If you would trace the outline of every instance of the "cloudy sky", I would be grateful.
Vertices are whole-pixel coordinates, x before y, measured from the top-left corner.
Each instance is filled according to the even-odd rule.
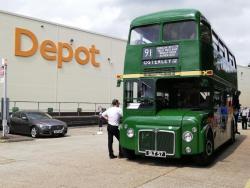
[[[129,26],[132,19],[138,16],[158,11],[180,8],[193,8],[198,9],[205,15],[212,25],[214,29],[228,46],[235,55],[238,64],[242,65],[246,65],[250,64],[250,20],[250,1],[246,0],[204,0],[200,1],[194,0],[91,0],[87,1],[79,0],[44,0],[40,1],[30,0],[0,0],[1,5],[0,9],[3,10],[37,18],[64,24],[103,34],[125,39],[127,38]]]

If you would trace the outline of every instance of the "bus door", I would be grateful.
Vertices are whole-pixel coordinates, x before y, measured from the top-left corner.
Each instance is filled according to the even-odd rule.
[[[215,132],[214,135],[214,142],[215,148],[220,145],[226,140],[228,136],[230,122],[229,123],[230,117],[229,119],[230,111],[229,104],[227,98],[228,98],[226,93],[221,91],[216,90],[214,93],[214,113],[213,124]]]

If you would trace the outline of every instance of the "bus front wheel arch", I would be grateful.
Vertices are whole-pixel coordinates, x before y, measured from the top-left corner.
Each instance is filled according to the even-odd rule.
[[[196,155],[196,160],[195,158],[197,164],[201,166],[206,166],[210,164],[211,163],[214,151],[214,145],[213,134],[211,130],[209,130],[206,135],[204,143],[204,151],[200,154],[197,156]]]
[[[135,151],[133,150],[127,149],[122,147],[121,150],[122,148],[122,152],[124,156],[130,160],[132,160],[136,159]]]

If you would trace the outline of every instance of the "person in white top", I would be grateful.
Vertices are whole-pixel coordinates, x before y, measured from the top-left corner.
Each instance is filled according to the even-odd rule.
[[[98,135],[103,134],[102,129],[104,123],[106,123],[106,120],[102,117],[102,113],[107,110],[105,109],[107,108],[104,108],[100,107],[100,110],[98,119],[99,131],[97,133]]]
[[[108,132],[108,143],[109,155],[110,159],[113,159],[117,157],[117,156],[114,155],[113,150],[113,146],[112,148],[113,142],[113,136],[115,136],[119,142],[120,137],[119,132],[119,126],[120,120],[122,116],[122,112],[121,108],[119,108],[120,102],[116,99],[115,98],[112,102],[112,107],[111,107],[102,113],[102,115],[108,122],[107,130]],[[119,156],[120,158],[123,157],[120,145],[119,146]]]
[[[242,111],[242,129],[247,129],[247,119],[249,111],[250,110],[246,107],[244,107]]]

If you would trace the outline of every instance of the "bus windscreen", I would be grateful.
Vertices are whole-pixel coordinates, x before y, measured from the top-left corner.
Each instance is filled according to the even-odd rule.
[[[132,28],[130,39],[130,45],[135,45],[146,44],[153,43],[159,41],[160,35],[160,25],[151,25],[147,26],[137,27],[133,29]]]
[[[197,36],[196,28],[196,24],[195,21],[185,21],[181,22],[174,22],[165,24],[163,28],[163,40],[166,41],[176,40],[195,39]]]

